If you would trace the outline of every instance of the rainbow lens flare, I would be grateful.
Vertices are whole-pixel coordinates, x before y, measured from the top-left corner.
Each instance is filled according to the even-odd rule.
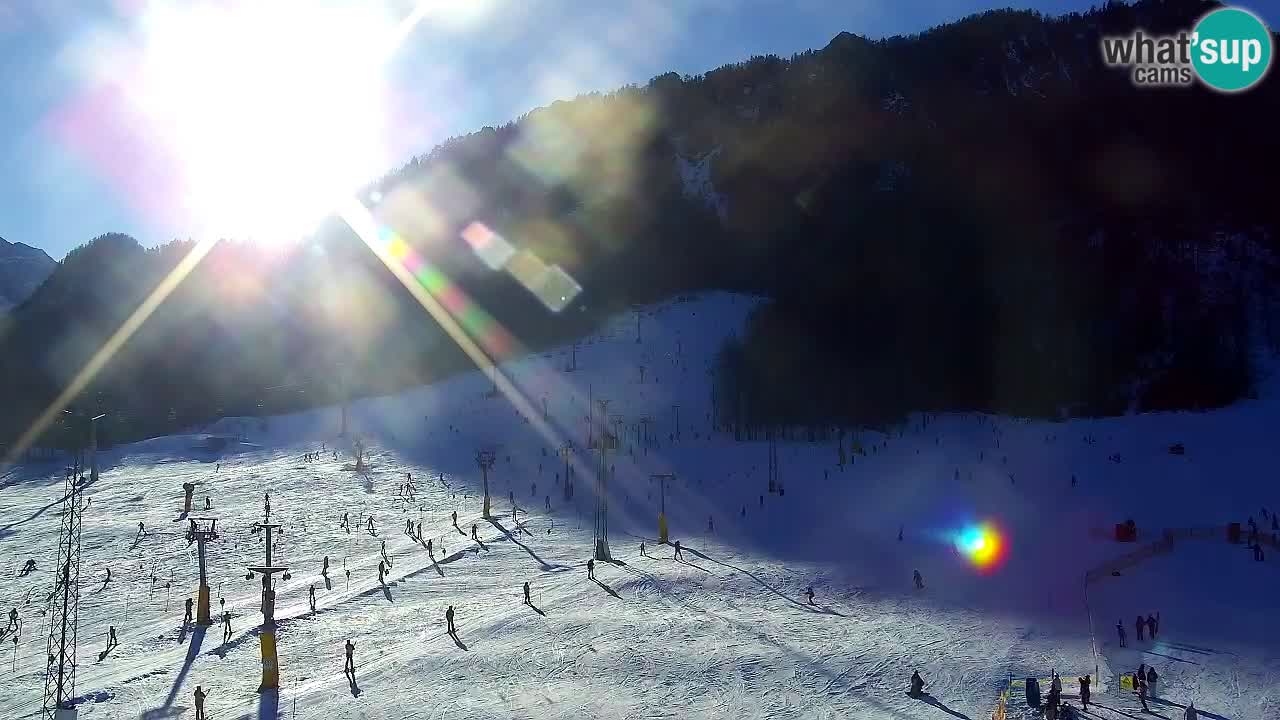
[[[984,574],[993,572],[1002,565],[1007,555],[1007,540],[994,523],[989,521],[964,528],[954,535],[953,541],[960,554],[967,558],[972,565]]]

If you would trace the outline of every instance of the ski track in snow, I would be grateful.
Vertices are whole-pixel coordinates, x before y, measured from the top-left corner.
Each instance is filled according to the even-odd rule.
[[[1267,433],[1275,402],[1253,401],[1219,411],[1052,423],[970,416],[913,417],[898,433],[859,432],[866,454],[839,471],[833,441],[778,443],[786,495],[759,501],[765,476],[766,444],[708,435],[707,369],[722,337],[740,326],[754,300],[727,294],[648,308],[636,344],[634,315],[622,316],[578,347],[578,371],[565,374],[568,349],[530,356],[503,366],[536,410],[547,396],[552,426],[583,448],[588,393],[612,398],[611,413],[653,416],[657,446],[611,456],[610,529],[615,563],[597,563],[598,583],[586,580],[585,563],[591,543],[591,457],[581,452],[574,501],[563,500],[563,460],[505,400],[482,398],[489,383],[476,372],[395,396],[353,402],[350,425],[369,441],[372,470],[363,476],[341,469],[350,457],[334,407],[259,421],[227,419],[206,430],[250,441],[217,455],[197,449],[204,434],[158,438],[105,452],[83,529],[77,693],[81,718],[190,717],[194,685],[212,689],[207,705],[212,720],[269,716],[308,718],[988,718],[1005,677],[1081,676],[1095,667],[1079,581],[1085,569],[1134,548],[1097,539],[1098,530],[1132,516],[1143,530],[1226,523],[1280,504],[1265,480],[1280,458]],[[1191,698],[1209,719],[1248,720],[1280,716],[1280,623],[1274,623],[1278,557],[1260,565],[1225,543],[1192,542],[1090,588],[1104,685],[1095,692],[1096,718],[1141,717],[1133,695],[1119,692],[1114,675],[1147,661],[1163,675],[1152,710],[1174,719]],[[44,688],[44,598],[53,586],[62,466],[48,463],[7,468],[0,479],[0,609],[21,608],[21,642],[0,641],[0,719],[36,717]],[[272,519],[286,526],[275,556],[293,575],[276,586],[281,692],[260,697],[258,580],[245,580],[245,566],[262,562],[262,538],[248,530],[261,516],[264,491],[272,493]],[[197,482],[194,516],[216,515],[221,538],[208,547],[214,616],[223,597],[233,617],[233,637],[224,645],[218,623],[202,633],[181,633],[182,605],[196,589],[196,550],[182,538],[181,484]],[[981,577],[956,556],[944,534],[966,520],[995,517],[1011,538],[1010,561],[994,575]],[[684,541],[684,562],[655,542],[656,472],[676,472],[666,499],[673,537]],[[474,449],[494,446],[499,459],[490,476],[496,523],[481,519]],[[1160,609],[1164,623],[1158,643],[1135,643],[1131,618]],[[907,678],[918,667],[936,705],[906,697]],[[355,641],[358,692],[342,676],[343,643]],[[402,533],[405,518],[421,523],[435,553]],[[383,539],[393,563],[384,589],[375,576]],[[460,647],[444,631],[444,609],[456,606]],[[417,502],[396,498],[407,471],[416,478]],[[1114,617],[1126,622],[1131,648],[1114,646]],[[121,644],[102,661],[97,656],[113,623]],[[302,462],[323,441],[342,458]],[[525,533],[511,524],[509,491],[520,504]],[[1188,456],[1174,458],[1163,449],[1174,440],[1188,443]],[[326,589],[318,570],[327,554],[333,588]],[[527,579],[538,612],[519,601]],[[910,587],[913,567],[925,576],[925,591]],[[674,402],[680,402],[681,439],[674,440]],[[17,576],[27,557],[38,560],[36,573]],[[317,587],[317,613],[309,612],[306,588]],[[352,514],[352,533],[337,527],[343,511]],[[817,594],[812,607],[802,593],[811,583]],[[378,534],[361,529],[372,512]],[[139,519],[151,534],[134,541]],[[1010,717],[1031,717],[1014,701]]]

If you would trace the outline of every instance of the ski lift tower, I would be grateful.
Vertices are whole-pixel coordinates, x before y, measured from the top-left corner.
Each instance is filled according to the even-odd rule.
[[[659,538],[660,544],[665,544],[669,543],[668,525],[665,514],[665,490],[667,481],[674,481],[677,477],[673,474],[653,474],[650,479],[657,479],[660,483],[660,510],[658,518]]]
[[[610,445],[616,443],[616,439],[611,438],[607,426],[609,400],[602,399],[597,401],[600,409],[599,447],[600,465],[596,477],[596,498],[597,504],[595,516],[594,541],[594,559],[600,561],[610,561],[611,557],[608,542],[607,512],[608,508],[607,496],[609,467],[607,456]]]
[[[496,457],[495,453],[491,450],[478,450],[475,457],[478,465],[482,471],[483,483],[483,503],[482,516],[486,519],[490,519],[491,498],[490,497],[488,479],[488,473],[495,463]]]
[[[274,620],[275,592],[272,587],[272,576],[278,572],[284,573],[283,577],[287,580],[289,576],[287,567],[274,565],[272,554],[272,531],[283,526],[273,523],[265,522],[252,525],[255,531],[260,530],[265,531],[265,546],[266,560],[264,565],[248,567],[246,579],[252,580],[256,573],[262,576],[261,608],[264,620],[260,635],[262,664],[262,681],[259,687],[259,692],[279,689],[279,678],[275,631],[276,625]]]
[[[572,441],[567,440],[558,450],[560,456],[565,463],[563,493],[565,502],[572,501],[573,489],[570,461],[574,448]]]
[[[81,526],[83,509],[82,492],[84,482],[81,476],[83,471],[82,446],[77,442],[74,465],[65,477],[58,548],[58,561],[52,598],[47,645],[48,660],[42,716],[47,720],[75,720],[78,711],[74,708],[78,617]],[[106,416],[100,415],[88,419],[92,469],[91,478],[96,479],[96,421]],[[79,421],[84,416],[64,410],[67,414]]]
[[[219,536],[216,530],[216,518],[200,518],[190,518],[191,523],[187,536],[188,541],[197,543],[198,549],[199,571],[199,580],[197,610],[197,624],[204,627],[210,627],[213,623],[210,612],[210,589],[207,578],[206,543],[211,540],[216,540]]]

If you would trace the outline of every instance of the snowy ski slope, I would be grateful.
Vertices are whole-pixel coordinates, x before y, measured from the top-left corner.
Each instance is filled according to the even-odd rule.
[[[193,717],[192,690],[210,687],[209,717],[364,718],[989,718],[1005,678],[1085,675],[1095,667],[1082,585],[1085,570],[1135,549],[1104,538],[1112,525],[1132,516],[1145,543],[1167,529],[1219,525],[1278,509],[1275,393],[1219,411],[1052,423],[972,416],[914,417],[901,428],[856,435],[866,452],[840,471],[834,442],[778,444],[785,497],[765,493],[767,446],[709,434],[709,362],[724,337],[741,326],[753,299],[719,293],[645,309],[638,344],[634,315],[622,316],[577,348],[577,371],[567,374],[568,347],[504,366],[534,414],[528,423],[505,398],[485,398],[490,381],[479,373],[352,406],[348,423],[370,446],[368,474],[342,470],[351,459],[336,407],[270,419],[224,419],[205,432],[246,440],[217,453],[203,449],[205,434],[159,438],[106,452],[84,524],[77,690],[81,718]],[[1243,720],[1280,718],[1280,551],[1257,564],[1243,547],[1208,539],[1180,542],[1168,553],[1089,587],[1103,686],[1095,690],[1096,718],[1143,717],[1113,677],[1146,661],[1163,675],[1154,712],[1175,719],[1192,699],[1204,717]],[[0,640],[0,719],[36,717],[42,700],[45,658],[44,598],[53,586],[62,466],[46,464],[6,468],[0,479],[0,611],[18,606],[23,625],[18,644]],[[561,441],[585,447],[587,400],[603,397],[627,425],[649,415],[657,444],[645,450],[627,429],[610,484],[610,541],[617,564],[597,563],[598,584],[585,579],[592,534],[594,454],[578,451],[575,499],[564,500]],[[285,531],[277,560],[292,567],[292,579],[277,584],[281,691],[259,696],[258,581],[245,580],[245,566],[262,562],[262,539],[250,532],[267,490]],[[204,633],[181,633],[183,599],[194,596],[198,571],[181,516],[182,482],[196,482],[197,516],[217,516],[221,538],[209,548],[214,615],[222,597],[235,619],[229,644],[217,624]],[[1009,558],[995,573],[980,574],[954,550],[953,533],[980,519],[996,521],[1008,538]],[[685,546],[684,562],[656,545],[657,473],[675,473],[666,501],[672,536]],[[481,520],[475,450],[484,447],[498,455],[490,477],[497,522]],[[1136,643],[1133,617],[1161,611],[1160,643]],[[355,640],[358,688],[343,679],[343,643]],[[905,696],[907,677],[917,667],[929,683],[926,701]],[[375,577],[383,539],[393,562],[385,589]],[[402,533],[406,519],[421,523],[434,553]],[[343,512],[362,525],[372,514],[378,534],[338,528]],[[457,608],[458,643],[443,632],[446,606]],[[109,624],[116,626],[121,645],[99,661]],[[416,480],[415,503],[397,495],[407,472]],[[1130,647],[1117,648],[1113,625],[1125,622]],[[318,571],[327,554],[333,587],[326,590]],[[531,582],[534,609],[519,602],[524,581]],[[512,524],[510,493],[521,509],[522,532]],[[307,587],[317,585],[318,612],[308,610]],[[17,576],[28,557],[37,560],[37,572]],[[913,589],[912,570],[923,573],[925,590]],[[1185,456],[1166,452],[1173,442],[1185,442]],[[150,534],[135,540],[139,520]]]

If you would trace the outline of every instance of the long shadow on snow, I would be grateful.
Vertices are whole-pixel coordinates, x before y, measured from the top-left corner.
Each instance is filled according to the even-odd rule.
[[[1186,706],[1156,697],[1149,697],[1148,701],[1154,704],[1173,707],[1185,711]],[[1197,714],[1202,717],[1211,718],[1215,720],[1229,720],[1229,719],[1215,713],[1200,708],[1196,708]]]
[[[522,549],[538,562],[543,570],[560,569],[571,569],[567,566],[558,564],[554,565],[548,563],[539,556],[509,531],[496,519],[490,518],[489,522],[505,536],[509,540]]]
[[[164,711],[170,708],[175,700],[184,680],[197,656],[199,655],[205,634],[206,628],[198,625],[192,633],[187,654],[168,695],[162,705],[144,714],[149,717],[155,717],[149,713]]]
[[[0,527],[0,539],[11,534],[11,529],[28,522],[38,517],[51,508],[62,503],[65,497],[64,495],[33,512],[30,516],[22,520],[16,521]],[[94,484],[94,480],[86,480],[80,487],[82,492]]]
[[[708,561],[737,571],[750,577],[763,587],[792,604],[809,612],[820,614],[829,614],[845,618],[845,615],[833,609],[812,606],[789,597],[776,588],[770,585],[754,574],[737,566],[717,560],[701,552],[684,546],[682,549]]]
[[[622,599],[622,597],[608,585],[599,580],[595,578],[592,578],[592,581],[608,592],[609,594],[618,599]]]
[[[278,690],[264,690],[260,692],[258,714],[259,720],[276,720],[279,713],[278,709],[279,703]]]
[[[1143,650],[1144,654],[1160,656],[1174,661],[1188,664],[1199,665],[1200,663],[1168,655],[1150,650]]]
[[[460,639],[456,633],[450,633],[449,636],[454,642],[456,646],[464,651],[469,651],[468,646],[463,643]]]
[[[972,720],[969,716],[951,709],[930,694],[924,692],[918,699],[927,704],[936,707],[950,715],[965,720]]]
[[[1133,720],[1144,720],[1141,717],[1107,705],[1095,702],[1090,702],[1091,706],[1095,706],[1132,719]],[[1153,711],[1148,711],[1149,714],[1169,720],[1168,716],[1158,714]]]

